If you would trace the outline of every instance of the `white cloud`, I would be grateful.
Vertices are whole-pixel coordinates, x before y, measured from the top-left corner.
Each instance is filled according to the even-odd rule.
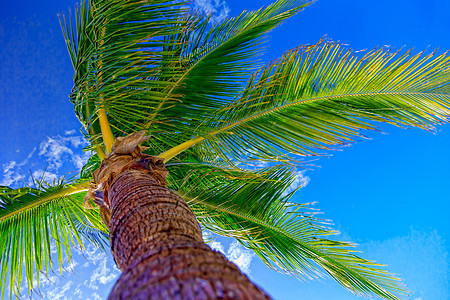
[[[310,180],[311,179],[307,176],[305,176],[306,169],[301,171],[297,171],[296,173],[294,182],[291,185],[285,192],[284,195],[285,195],[296,190],[296,189],[305,187],[308,184]]]
[[[71,130],[67,130],[63,133],[66,135],[71,135],[76,133],[77,132],[73,129]]]
[[[20,167],[26,165],[29,161],[31,157],[32,157],[36,150],[36,147],[34,147],[30,153],[27,156],[21,163],[18,163],[14,161],[10,161],[10,162],[3,165],[4,171],[5,172],[6,172],[16,167]]]
[[[63,138],[63,141],[67,141],[69,143],[73,145],[71,146],[78,148],[80,146],[86,146],[88,143],[84,137],[80,136],[77,136],[73,137],[69,137]]]
[[[0,185],[7,186],[12,186],[20,182],[25,181],[26,176],[22,174],[20,168],[28,163],[30,159],[36,151],[36,147],[35,146],[32,150],[22,162],[18,163],[15,161],[11,161],[7,163],[3,164],[3,177],[1,181],[0,179]]]
[[[82,155],[74,154],[72,157],[72,161],[74,165],[77,169],[77,171],[81,171],[81,170],[85,163],[86,164],[89,159],[91,155],[91,152],[86,152]]]
[[[67,136],[63,137],[59,135],[53,137],[49,137],[40,144],[39,149],[39,156],[44,156],[48,162],[48,166],[49,170],[53,170],[57,171],[62,166],[64,161],[72,161],[79,171],[81,168],[80,164],[86,160],[84,154],[82,159],[79,154],[74,154],[74,150],[81,146],[85,146],[89,143],[81,136]],[[66,134],[72,134],[72,131],[66,131]]]
[[[2,180],[0,181],[0,185],[5,186],[12,186],[20,182],[25,179],[25,176],[16,171],[13,171],[9,170],[5,172],[4,172]]]
[[[40,147],[39,156],[43,156],[47,158],[48,166],[50,170],[58,170],[62,165],[62,157],[66,154],[72,157],[73,151],[68,147],[67,147],[62,139],[56,139],[48,137],[45,141],[41,142]]]
[[[82,267],[86,267],[91,263],[95,265],[101,261],[105,258],[105,253],[99,249],[96,248],[91,245],[88,245],[85,249],[81,251],[77,249],[78,254],[84,256],[87,261]]]
[[[402,278],[408,289],[412,292],[411,299],[449,299],[449,280],[448,276],[450,269],[447,250],[445,246],[445,240],[434,230],[427,231],[412,229],[408,235],[398,237],[383,241],[374,241],[367,243],[361,244],[360,250],[362,249],[365,257],[388,265],[387,269]]]
[[[44,274],[44,276],[40,275],[40,280],[39,285],[42,289],[42,287],[50,286],[54,285],[58,280],[58,277],[55,275],[53,275],[49,274],[47,278]],[[37,288],[37,283],[38,282],[34,283],[34,288]]]
[[[269,163],[265,161],[259,160],[258,160],[254,163],[254,167],[259,168],[265,168],[269,166]]]
[[[69,298],[67,294],[66,296],[66,292],[69,291],[74,282],[70,281],[63,286],[61,287],[58,286],[51,290],[48,290],[46,294],[47,299],[55,300],[64,299],[72,299],[70,296]],[[69,294],[70,295],[71,291]]]
[[[212,249],[220,252],[224,254],[225,254],[225,251],[223,246],[220,242],[214,241],[209,242],[208,244]]]
[[[211,13],[212,15],[211,21],[215,23],[215,22],[219,22],[226,18],[228,15],[230,11],[230,9],[225,0],[194,0],[194,9],[197,9],[204,13],[209,14]]]
[[[87,300],[102,300],[102,298],[96,293],[94,293],[90,296],[92,296],[92,298],[88,298]]]
[[[241,271],[245,273],[250,274],[250,267],[252,260],[255,255],[253,251],[249,250],[244,247],[235,239],[227,238],[222,237],[221,239],[227,239],[232,241],[228,248],[228,251],[225,251],[224,245],[220,242],[213,239],[218,236],[208,231],[202,231],[203,238],[207,243],[213,250],[218,251],[225,255],[227,259],[235,264],[239,267]]]
[[[57,249],[56,242],[52,241],[50,245],[50,251],[52,255],[57,253]]]
[[[42,180],[50,183],[54,181],[52,180],[58,179],[60,176],[58,174],[42,170],[43,169],[39,169],[37,170],[32,172],[33,178],[35,180]],[[32,184],[31,180],[30,179],[29,184]]]
[[[83,291],[82,293],[80,286],[81,288],[81,284],[79,284],[75,289],[73,295],[75,296],[79,296],[77,297],[82,298],[83,294]]]
[[[226,255],[223,244],[220,242],[214,239],[215,237],[216,236],[209,231],[205,230],[203,230],[202,233],[202,237],[206,244],[208,244],[213,250],[218,251],[225,255]]]
[[[17,165],[16,161],[11,161],[3,165],[3,169],[4,173],[10,172],[9,171],[12,169]]]
[[[26,158],[22,161],[12,160],[2,164],[3,171],[0,178],[0,185],[15,187],[25,185],[23,183],[32,184],[32,179],[28,169],[36,170],[32,172],[34,179],[40,179],[43,173],[42,169],[46,169],[45,176],[45,180],[49,182],[56,178],[59,178],[74,170],[79,171],[89,158],[91,154],[90,152],[81,153],[81,148],[89,144],[82,135],[74,136],[76,130],[66,130],[64,136],[59,135],[47,138],[39,144],[38,158],[34,155],[37,149],[35,146],[28,154]],[[42,165],[42,157],[45,158],[46,165]],[[65,174],[61,174],[61,170],[67,170]],[[40,167],[37,171],[36,166]],[[27,169],[22,167],[27,166]]]
[[[242,272],[249,274],[250,272],[250,268],[251,262],[255,254],[250,250],[245,249],[240,243],[235,240],[230,246],[227,252],[227,258],[238,266]]]
[[[85,285],[92,289],[97,290],[99,287],[99,285],[104,285],[116,280],[119,276],[120,272],[114,264],[110,267],[107,266],[108,261],[106,256],[104,256],[100,263],[99,263],[97,267],[93,272],[89,280],[90,281],[85,281]]]

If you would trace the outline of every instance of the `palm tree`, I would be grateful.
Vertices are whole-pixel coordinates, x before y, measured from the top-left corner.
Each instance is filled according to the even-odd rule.
[[[37,180],[37,187],[15,189],[1,186],[0,235],[1,291],[8,283],[12,292],[17,292],[24,272],[30,291],[42,272],[47,274],[52,269],[50,243],[55,242],[60,269],[65,259],[71,260],[71,246],[82,245],[85,238],[101,246],[109,232],[111,250],[118,266],[123,272],[109,298],[137,298],[152,295],[156,298],[269,298],[220,253],[211,250],[202,240],[201,229],[232,237],[254,252],[271,268],[300,278],[315,277],[325,272],[355,294],[393,299],[405,292],[399,280],[375,263],[356,256],[351,243],[327,239],[335,232],[305,204],[290,203],[290,187],[295,178],[296,168],[305,164],[304,157],[322,155],[325,151],[352,142],[365,129],[376,129],[374,122],[431,129],[436,124],[445,123],[450,113],[448,88],[449,60],[448,55],[399,53],[382,48],[367,52],[362,57],[337,43],[321,40],[317,44],[290,50],[277,60],[262,66],[257,64],[265,34],[312,3],[307,0],[280,0],[267,7],[210,25],[209,17],[191,11],[178,1],[95,0],[82,2],[76,10],[74,19],[62,17],[61,23],[75,72],[71,101],[94,153],[76,180],[61,180],[48,184]]]

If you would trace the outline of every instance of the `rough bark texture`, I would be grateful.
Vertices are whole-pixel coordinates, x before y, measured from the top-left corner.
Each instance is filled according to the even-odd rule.
[[[212,250],[203,241],[200,227],[194,215],[182,198],[166,187],[166,177],[168,173],[161,158],[143,154],[145,148],[138,145],[150,138],[143,131],[115,139],[112,151],[102,162],[101,166],[93,174],[93,180],[84,200],[85,208],[93,208],[93,204],[100,206],[100,213],[104,222],[108,226],[111,240],[111,249],[118,266],[123,272],[108,299],[246,299],[252,300],[271,299],[263,291],[250,282],[246,276],[220,253]]]
[[[160,178],[142,170],[131,168],[120,173],[113,179],[107,193],[111,216],[109,225],[111,240],[111,249],[118,266],[123,272],[108,299],[258,299],[270,299],[268,295],[249,281],[234,264],[230,262],[220,253],[212,250],[203,242],[200,227],[194,215],[182,198],[164,186]]]

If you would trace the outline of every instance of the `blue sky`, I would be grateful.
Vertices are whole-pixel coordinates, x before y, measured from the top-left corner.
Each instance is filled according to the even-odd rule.
[[[366,134],[372,139],[361,141],[314,162],[318,167],[304,172],[302,179],[308,184],[296,194],[294,201],[318,203],[314,206],[324,212],[324,217],[332,220],[342,234],[340,238],[358,243],[365,257],[389,265],[389,270],[400,275],[412,292],[410,299],[449,300],[449,273],[450,225],[449,212],[450,124],[429,132],[383,126],[384,133],[371,132]],[[0,120],[2,151],[0,155],[0,185],[17,186],[29,181],[31,171],[37,177],[45,169],[49,179],[78,170],[87,156],[81,149],[86,145],[79,132],[80,126],[74,115],[67,95],[71,90],[73,73],[56,15],[73,7],[74,1],[27,1],[2,3],[0,14]],[[284,51],[301,45],[314,43],[324,36],[341,42],[356,50],[388,45],[396,49],[414,47],[415,51],[441,49],[450,49],[448,15],[450,2],[443,0],[399,0],[395,1],[321,0],[287,22],[271,33],[265,61],[279,57]],[[75,254],[75,261],[62,276],[54,274],[33,297],[37,299],[105,299],[119,273],[110,255],[90,248],[81,255]],[[306,282],[271,271],[249,252],[230,240],[219,238],[214,241],[214,246],[240,265],[250,278],[263,287],[276,299],[359,299],[328,279]],[[244,9],[256,9],[270,1],[198,0],[194,3],[199,8],[216,13],[216,19],[237,14]]]

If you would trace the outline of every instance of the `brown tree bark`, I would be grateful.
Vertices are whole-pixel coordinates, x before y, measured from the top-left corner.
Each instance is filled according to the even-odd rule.
[[[99,169],[94,172],[90,189],[85,197],[85,208],[93,208],[91,201],[100,206],[100,213],[105,224],[109,227],[111,250],[118,266],[123,271],[108,299],[246,299],[250,300],[271,299],[268,295],[255,285],[219,252],[213,250],[203,242],[200,226],[186,202],[173,191],[166,187],[167,172],[162,159],[142,153],[143,148],[138,145],[148,138],[143,131],[115,139],[112,152],[103,160]]]
[[[160,178],[142,170],[129,169],[117,175],[113,180],[107,193],[111,212],[109,227],[111,240],[111,249],[118,267],[123,271],[108,299],[269,299],[271,298],[255,285],[219,252],[211,250],[203,241],[200,227],[194,215],[184,200],[161,183]]]

